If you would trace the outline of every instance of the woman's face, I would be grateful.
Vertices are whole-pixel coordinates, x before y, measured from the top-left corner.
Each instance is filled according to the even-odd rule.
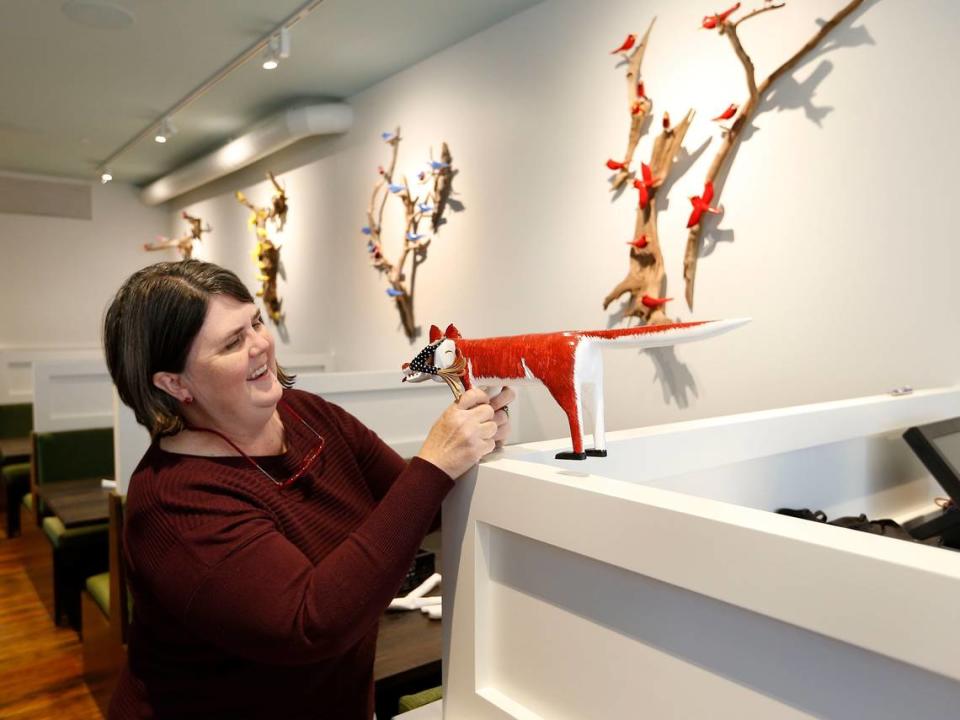
[[[253,303],[244,303],[226,295],[214,295],[210,299],[203,324],[192,345],[181,378],[193,398],[193,409],[224,426],[271,414],[282,394],[282,388],[277,379],[274,340],[262,320],[260,310]]]

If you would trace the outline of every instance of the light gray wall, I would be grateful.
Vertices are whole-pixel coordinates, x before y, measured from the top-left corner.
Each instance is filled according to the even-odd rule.
[[[149,262],[174,257],[169,253],[144,253],[142,244],[169,230],[168,213],[159,208],[147,208],[139,201],[136,189],[119,183],[104,185],[97,183],[92,186],[92,220],[85,220],[0,213],[0,296],[3,300],[3,311],[0,315],[0,346],[16,348],[99,346],[102,315],[111,296],[130,273]]]

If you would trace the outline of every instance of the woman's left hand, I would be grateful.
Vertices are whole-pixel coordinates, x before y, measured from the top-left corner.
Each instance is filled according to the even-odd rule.
[[[503,387],[499,393],[491,398],[489,403],[495,412],[494,419],[498,427],[494,440],[497,447],[501,447],[503,443],[509,435],[510,429],[510,422],[509,411],[507,407],[509,403],[516,399],[516,393],[511,387]]]

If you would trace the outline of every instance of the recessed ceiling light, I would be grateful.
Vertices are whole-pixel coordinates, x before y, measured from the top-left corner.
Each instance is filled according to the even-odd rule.
[[[62,12],[71,20],[88,27],[103,29],[125,29],[134,23],[134,16],[132,12],[113,3],[102,0],[67,0],[61,7]]]
[[[101,184],[106,184],[112,181],[113,177],[109,169],[104,169],[101,174]]]

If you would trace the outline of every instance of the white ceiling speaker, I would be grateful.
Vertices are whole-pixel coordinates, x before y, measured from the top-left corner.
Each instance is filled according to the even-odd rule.
[[[148,205],[156,205],[245,167],[301,139],[312,136],[347,132],[352,125],[353,111],[349,105],[342,103],[328,103],[298,107],[282,111],[253,127],[243,135],[231,141],[219,149],[176,170],[146,186],[141,192],[141,200]]]
[[[132,12],[113,3],[102,0],[69,0],[61,5],[61,10],[70,20],[89,27],[101,29],[124,29],[134,24],[134,16]]]

